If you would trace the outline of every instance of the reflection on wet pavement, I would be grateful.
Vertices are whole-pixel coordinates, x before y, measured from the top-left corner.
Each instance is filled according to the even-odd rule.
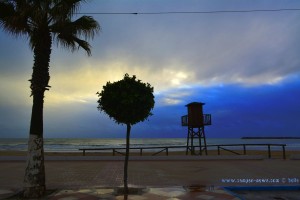
[[[126,199],[131,200],[191,200],[195,199],[200,200],[237,200],[239,199],[226,191],[222,188],[216,187],[194,186],[190,186],[182,187],[181,186],[175,187],[167,187],[159,188],[157,187],[141,188],[130,186],[131,189],[126,198],[121,192],[121,188],[97,188],[89,189],[67,190],[63,190],[56,192],[46,199],[55,200],[81,200],[79,199],[92,200],[106,199],[113,200],[122,200]]]

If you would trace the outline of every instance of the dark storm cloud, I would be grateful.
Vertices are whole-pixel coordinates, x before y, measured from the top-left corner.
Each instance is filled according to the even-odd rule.
[[[54,45],[51,57],[50,70],[50,78],[51,91],[46,93],[45,106],[45,129],[46,137],[123,137],[124,127],[117,125],[105,115],[98,112],[96,108],[96,94],[107,81],[120,80],[125,73],[134,74],[140,79],[150,83],[154,88],[156,100],[154,115],[147,122],[139,124],[133,128],[133,137],[185,137],[186,131],[180,124],[180,116],[186,114],[186,104],[193,101],[202,101],[206,103],[204,111],[213,115],[213,125],[208,128],[208,137],[237,137],[247,135],[276,135],[283,134],[296,136],[300,129],[296,122],[300,112],[298,108],[299,91],[300,51],[300,26],[299,22],[300,12],[296,11],[278,12],[231,13],[221,14],[175,14],[153,15],[92,15],[100,22],[102,29],[100,34],[90,41],[92,46],[92,57],[87,57],[83,50],[71,53]],[[2,136],[10,132],[17,132],[22,129],[26,136],[28,128],[26,122],[31,103],[29,84],[32,68],[33,56],[25,38],[14,39],[1,30],[0,35],[0,88],[1,96],[0,100]],[[293,8],[300,7],[300,1],[262,0],[247,1],[233,0],[224,1],[170,0],[130,0],[126,1],[102,0],[83,5],[82,12],[138,12],[183,11],[239,10]],[[9,124],[12,120],[17,124]],[[18,112],[28,113],[23,115]]]

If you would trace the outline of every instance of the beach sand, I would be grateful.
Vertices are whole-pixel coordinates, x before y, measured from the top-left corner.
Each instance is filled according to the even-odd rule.
[[[276,158],[252,159],[220,159],[227,156],[215,156],[215,159],[207,160],[193,160],[193,158],[202,156],[185,156],[183,152],[177,152],[167,157],[163,151],[161,156],[142,156],[154,159],[152,160],[134,160],[129,162],[129,184],[133,186],[144,187],[167,187],[190,186],[203,186],[211,188],[227,186],[291,186],[300,185],[300,160],[289,159],[289,156],[300,153],[295,151],[291,152],[287,150],[287,160],[281,159],[282,152],[271,152]],[[55,160],[45,160],[46,176],[46,184],[48,189],[58,190],[102,187],[115,187],[122,186],[123,182],[123,158],[117,161],[109,160],[109,158],[116,158],[110,153],[87,153],[87,156],[82,156],[82,152],[64,153],[46,152],[46,157],[60,157],[67,159]],[[1,160],[4,156],[16,157],[20,156],[25,158],[26,152],[12,152],[2,151],[0,154],[0,190],[10,190],[17,191],[22,189],[24,172],[26,163],[25,160]],[[105,160],[80,160],[86,158],[91,158],[100,155],[108,158]],[[267,156],[267,152],[252,151],[251,153],[255,155],[260,154]],[[79,160],[70,161],[66,158],[77,157]],[[171,158],[178,157],[174,160],[160,159],[158,158]],[[191,160],[184,160],[179,158],[191,158]],[[131,157],[142,157],[136,155]],[[208,152],[212,156],[213,152]]]
[[[287,160],[282,159],[282,151],[273,151],[271,160],[267,158],[267,152],[263,151],[248,151],[247,153],[250,157],[246,157],[230,154],[230,152],[223,152],[218,156],[216,151],[210,151],[208,157],[213,159],[207,160],[205,156],[186,156],[184,152],[173,152],[166,156],[163,152],[156,156],[149,156],[153,153],[142,156],[138,156],[134,152],[130,157],[138,159],[129,162],[129,168],[132,184],[141,185],[157,185],[161,184],[174,185],[197,184],[230,185],[236,185],[237,183],[228,183],[221,179],[232,178],[250,179],[253,178],[300,178],[300,160],[296,159],[288,159],[293,155],[300,155],[299,151],[286,151]],[[86,180],[96,180],[98,176],[100,181],[104,177],[103,181],[92,183],[98,185],[119,185],[122,181],[123,165],[123,160],[124,156],[111,156],[113,153],[96,153],[88,152],[86,156],[82,156],[82,152],[62,153],[54,152],[45,152],[46,157],[62,158],[58,160],[45,160],[48,185],[57,186],[56,183],[64,183],[63,176],[67,179],[72,177],[72,183],[80,183]],[[0,178],[1,176],[0,186],[7,184],[12,187],[21,186],[25,166],[26,152],[0,151]],[[263,159],[251,158],[251,155],[263,155]],[[22,156],[23,160],[14,160],[13,158]],[[103,157],[108,158],[103,160],[96,160]],[[77,158],[72,161],[67,158]],[[12,158],[4,160],[4,157]],[[170,158],[177,158],[172,160],[167,160]],[[112,160],[115,158],[119,158],[119,160]],[[121,181],[116,183],[117,179]],[[234,158],[242,158],[240,159],[232,159]],[[115,176],[121,176],[117,178]]]
[[[129,161],[129,183],[142,186],[166,186],[193,185],[197,184],[204,185],[230,186],[235,185],[243,186],[258,185],[299,185],[300,173],[300,160],[263,159],[265,160],[234,160],[192,161]],[[123,161],[45,161],[48,188],[64,188],[88,186],[118,186],[122,184],[123,165]],[[2,161],[0,168],[0,178],[1,176],[0,187],[4,186],[12,188],[22,188],[22,182],[24,174],[25,165],[25,161]],[[259,179],[269,179],[270,183],[263,182],[258,183]],[[283,178],[287,180],[296,178],[294,182],[283,182]],[[251,180],[252,178],[256,182],[245,182]],[[279,182],[271,182],[276,180],[279,179]]]

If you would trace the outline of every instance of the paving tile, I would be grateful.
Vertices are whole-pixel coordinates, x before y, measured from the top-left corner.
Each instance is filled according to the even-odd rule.
[[[150,161],[140,162],[142,161],[129,163],[129,183],[130,187],[148,187],[148,190],[153,189],[162,192],[158,194],[147,192],[143,194],[135,195],[129,195],[127,199],[173,200],[188,200],[214,197],[213,200],[239,200],[221,188],[213,185],[219,185],[226,186],[230,185],[221,181],[225,177],[233,177],[242,178],[247,172],[251,178],[264,177],[275,177],[284,175],[288,177],[298,177],[300,163],[297,159],[292,161],[288,160],[283,161],[279,160],[263,160],[261,161],[233,161],[227,162],[215,161],[211,162],[193,161],[186,161],[182,162],[176,161],[162,161],[156,162]],[[115,188],[123,186],[123,162],[117,161],[87,161],[83,162],[73,161],[47,161],[46,166],[46,185],[49,190],[60,190],[50,198],[63,200],[78,198],[89,200],[90,199],[100,199],[114,200],[117,198],[122,198],[122,194],[120,197],[115,195]],[[25,163],[17,161],[15,162],[2,162],[0,166],[0,199],[6,198],[9,195],[18,193],[22,189]],[[191,185],[186,187],[173,187],[178,185]],[[222,171],[219,169],[222,164]],[[200,185],[192,185],[196,183]],[[169,190],[169,194],[165,191]]]
[[[12,190],[4,189],[0,189],[0,195],[9,194],[9,193],[13,193],[13,191]]]
[[[237,198],[225,192],[223,193],[203,190],[203,188],[198,190],[194,189],[195,190],[189,190],[185,187],[164,187],[162,188],[140,188],[140,190],[137,190],[139,194],[129,194],[127,197],[128,200],[194,200],[192,199],[199,200],[233,200]],[[124,195],[117,195],[116,188],[82,188],[84,189],[72,190],[62,190],[56,193],[49,198],[49,200],[75,200],[79,199],[94,200],[98,199],[117,200],[124,200]],[[221,191],[223,188],[219,188],[215,191]]]

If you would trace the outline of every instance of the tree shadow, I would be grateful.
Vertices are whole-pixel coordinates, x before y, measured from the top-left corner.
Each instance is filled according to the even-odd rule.
[[[129,195],[142,195],[148,192],[149,192],[149,188],[140,188],[128,187],[128,191],[126,191],[126,188],[122,187],[118,187],[114,189],[114,195],[117,196],[124,196],[124,200],[127,200]]]

